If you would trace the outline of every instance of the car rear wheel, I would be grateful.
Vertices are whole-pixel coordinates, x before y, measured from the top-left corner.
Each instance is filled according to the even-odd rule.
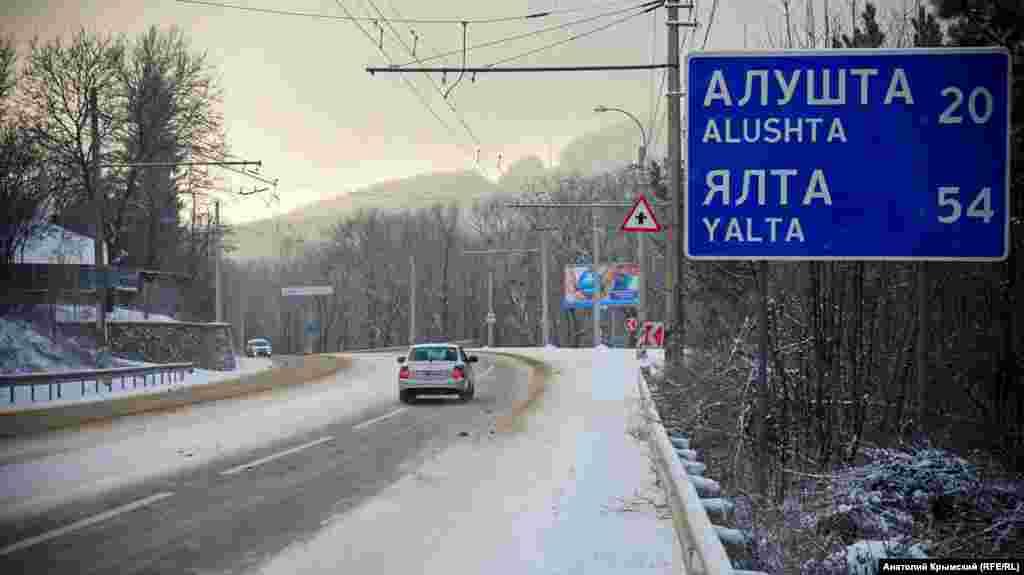
[[[471,383],[465,392],[459,394],[461,401],[466,402],[472,400],[475,394],[475,386]]]
[[[412,392],[408,391],[400,391],[399,396],[400,402],[406,404],[411,404],[414,399]]]

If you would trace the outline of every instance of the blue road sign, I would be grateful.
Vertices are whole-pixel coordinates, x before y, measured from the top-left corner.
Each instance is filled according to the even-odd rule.
[[[320,330],[320,324],[319,320],[310,320],[305,322],[305,333],[308,335],[313,335],[317,334]]]
[[[954,260],[999,261],[1009,254],[1009,120],[1011,76],[1009,52],[1000,48],[941,48],[935,49],[750,52],[707,52],[688,55],[685,65],[687,78],[686,217],[685,254],[692,259],[792,260]]]

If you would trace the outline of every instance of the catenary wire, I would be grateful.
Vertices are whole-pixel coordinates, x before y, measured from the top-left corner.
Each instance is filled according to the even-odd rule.
[[[478,149],[483,147],[479,139],[462,116],[446,97],[431,75],[425,74],[436,92],[441,96],[446,105],[469,135]],[[392,23],[385,16],[373,0],[368,0],[370,4],[379,15],[403,48],[411,55],[412,51],[404,41],[401,35]],[[472,155],[475,164],[480,168],[479,162],[475,149]]]
[[[705,29],[705,33],[701,48],[703,51],[706,47],[709,38],[710,32],[714,22],[717,8],[718,4],[718,0],[713,0],[709,18],[708,23]]]
[[[459,24],[463,22],[470,24],[482,24],[503,23],[534,20],[561,14],[566,14],[591,10],[609,5],[624,4],[622,0],[566,9],[536,12],[523,15],[474,19],[462,18],[401,18],[394,21],[409,24]],[[337,20],[372,23],[377,19],[371,17],[341,16],[310,12],[306,12],[236,5],[205,0],[176,0],[178,3],[223,8],[244,11],[277,15],[306,17],[318,19]]]
[[[510,57],[504,58],[486,66],[487,67],[494,67],[515,60],[519,59],[583,38],[607,29],[641,15],[651,12],[660,8],[660,0],[657,5],[651,6],[644,8],[641,12],[628,15],[582,33],[575,34],[569,37]]]
[[[470,46],[465,49],[467,52],[483,48],[487,48],[514,41],[577,25],[639,9],[663,4],[665,0],[650,0],[635,4],[629,7],[599,14],[589,17],[510,36]],[[399,65],[398,67],[404,67],[414,63],[425,63],[445,57],[462,53],[463,49],[459,48],[429,58],[425,58]]]
[[[398,74],[406,85],[417,96],[420,101],[434,117],[438,122],[448,130],[450,134],[456,135],[456,131],[452,129],[450,125],[441,118],[433,108],[419,89],[403,74]],[[391,59],[370,33],[359,23],[361,21],[353,19],[352,21],[356,26],[378,50],[386,60],[390,63]],[[340,0],[335,0],[338,4],[347,15],[352,15]],[[465,150],[464,145],[457,143],[457,145]]]

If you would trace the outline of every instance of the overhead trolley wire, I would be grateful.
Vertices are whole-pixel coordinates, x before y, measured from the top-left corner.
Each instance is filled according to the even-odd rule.
[[[443,92],[431,76],[427,74],[428,79],[435,90],[442,98],[446,105],[462,126],[473,141],[477,148],[471,155],[479,170],[480,167],[477,151],[482,145],[479,139],[462,116],[451,103],[447,98],[447,94]],[[403,48],[412,55],[412,49],[405,43],[400,34],[390,20],[386,17],[373,0],[368,0],[370,4],[379,15]],[[340,5],[342,0],[336,0]],[[462,63],[464,68],[465,62]]]
[[[497,39],[479,44],[472,45],[465,48],[466,52],[498,45],[518,40],[577,25],[639,9],[662,5],[665,0],[649,0],[631,6],[560,24]],[[427,58],[423,58],[400,65],[397,67],[405,67],[415,63],[426,63],[449,56],[463,53],[463,48],[446,52]]]
[[[404,74],[399,74],[406,86],[410,88],[420,101],[441,125],[445,127],[451,135],[456,135],[456,131],[452,129],[450,125],[442,119],[432,107],[422,93]],[[350,19],[357,27],[379,51],[385,59],[391,62],[390,58],[372,35],[361,25],[357,19]],[[336,0],[338,4],[345,13],[350,16],[351,14],[346,7],[342,4],[340,0]],[[464,146],[457,143],[460,148]]]
[[[710,14],[707,27],[705,29],[705,33],[701,48],[703,51],[706,47],[711,29],[713,25],[715,17],[718,4],[718,0],[713,0]]]
[[[647,2],[648,5],[639,12],[628,15],[582,33],[575,34],[569,37],[538,48],[527,51],[510,57],[504,58],[486,66],[487,69],[505,63],[523,58],[591,35],[607,29],[631,19],[653,11],[658,9],[664,1],[658,0],[655,2]],[[655,65],[650,66],[652,69]]]
[[[393,19],[394,22],[409,24],[459,24],[463,22],[470,24],[492,24],[534,20],[561,14],[566,14],[591,10],[600,7],[625,3],[621,0],[601,3],[580,7],[536,12],[513,16],[482,18],[401,18]],[[179,3],[231,9],[244,11],[277,15],[307,17],[317,19],[337,20],[372,23],[377,20],[372,17],[362,17],[351,15],[341,16],[310,12],[305,12],[244,6],[204,0],[175,0]]]

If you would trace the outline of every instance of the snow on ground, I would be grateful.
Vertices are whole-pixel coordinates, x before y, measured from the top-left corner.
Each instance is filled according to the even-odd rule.
[[[34,235],[16,255],[16,262],[27,264],[68,264],[91,265],[94,261],[94,239],[52,224],[42,224]]]
[[[42,512],[62,503],[210,462],[218,458],[262,446],[292,435],[308,431],[371,408],[394,404],[394,388],[380,383],[386,372],[388,378],[393,377],[394,359],[390,357],[364,360],[356,357],[352,369],[333,376],[333,381],[311,386],[297,386],[274,393],[193,405],[162,414],[146,414],[118,419],[104,425],[51,433],[35,437],[0,440],[0,520],[14,520],[28,513]]]
[[[335,517],[312,540],[296,543],[257,569],[263,574],[363,572],[460,574],[465,573],[513,574],[528,573],[677,573],[681,567],[671,519],[661,519],[646,498],[665,500],[655,482],[645,444],[627,433],[641,422],[636,397],[637,367],[634,350],[602,350],[600,354],[591,349],[495,348],[546,359],[558,370],[536,409],[528,411],[525,432],[471,438],[408,468],[409,475],[357,508]]]
[[[31,322],[23,319],[0,318],[0,373],[20,373],[36,371],[86,369],[92,368],[88,354],[84,352],[76,353],[52,341],[47,337],[37,332]]]
[[[95,350],[81,345],[72,338],[58,337],[58,342],[38,331],[40,327],[27,317],[10,317],[0,317],[0,373],[23,373],[43,371],[64,371],[96,368]],[[57,315],[58,321],[71,321],[75,316],[71,306],[58,306]],[[124,367],[144,364],[113,357],[113,367]],[[113,316],[120,319],[134,318],[136,313],[119,307],[119,315]],[[151,315],[152,321],[162,321]],[[82,316],[83,320],[90,316]],[[167,320],[175,320],[161,316]]]
[[[172,317],[160,314],[149,314],[147,319],[143,311],[119,306],[115,306],[114,310],[107,315],[107,319],[113,321],[127,321],[140,322],[144,321],[161,322],[174,322],[179,321]],[[57,305],[56,314],[58,322],[89,321],[95,320],[96,305],[64,305]]]
[[[151,376],[148,384],[144,386],[139,382],[138,387],[133,387],[130,380],[123,383],[119,380],[115,380],[112,390],[102,385],[97,387],[95,382],[86,382],[83,392],[82,382],[67,382],[59,384],[43,384],[32,386],[20,386],[15,388],[14,403],[10,401],[9,389],[0,390],[0,413],[4,413],[49,407],[105,401],[112,399],[141,395],[166,393],[181,388],[221,381],[272,368],[272,361],[267,358],[251,358],[238,356],[235,360],[240,369],[225,371],[195,369],[181,380],[169,381],[161,385],[155,385],[157,378]],[[140,366],[157,365],[141,362],[122,362]],[[35,387],[35,400],[32,399],[32,387]],[[60,400],[57,394],[57,385],[60,385]],[[54,399],[50,400],[51,386]]]

